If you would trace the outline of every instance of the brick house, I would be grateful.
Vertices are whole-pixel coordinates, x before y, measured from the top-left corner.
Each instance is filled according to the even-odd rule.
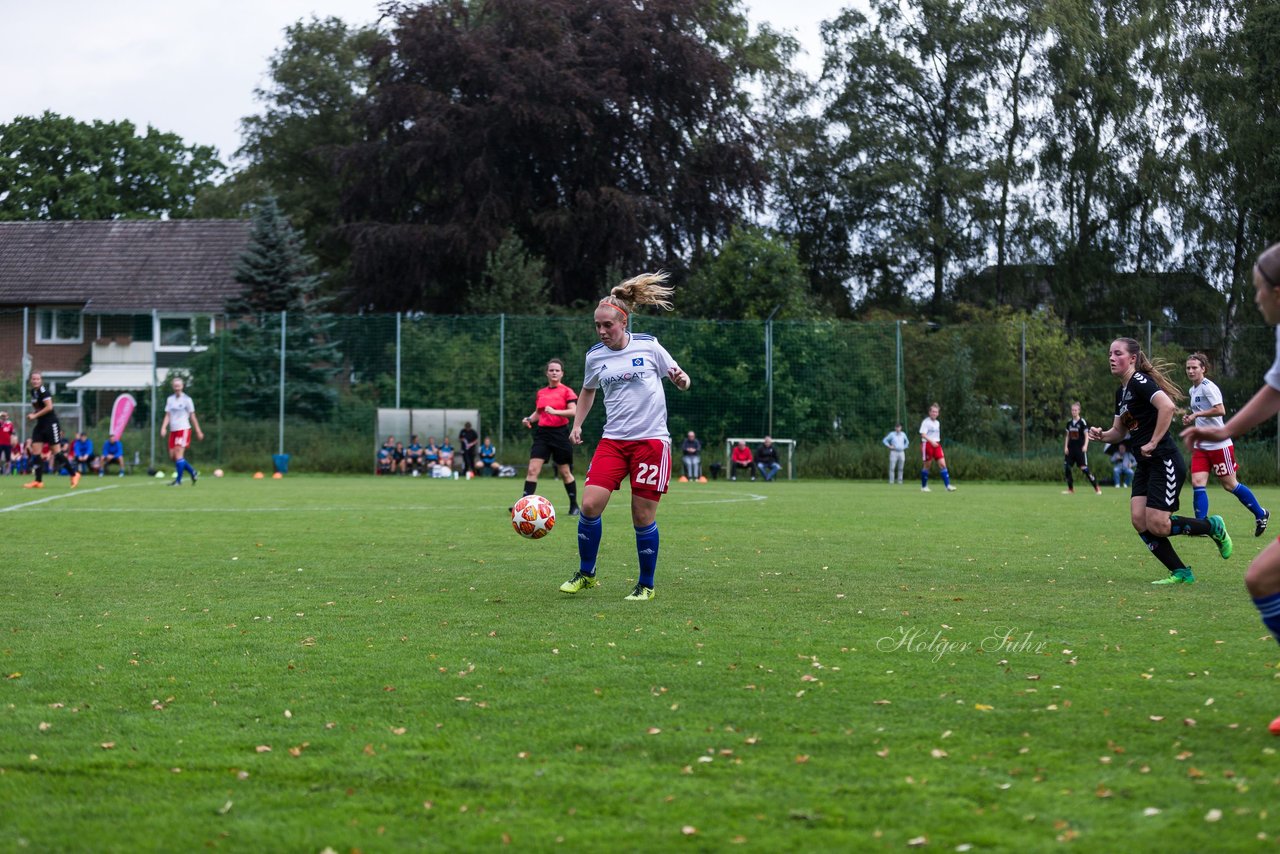
[[[114,220],[110,221],[0,222],[0,377],[24,377],[24,352],[64,400],[74,391],[79,401],[97,408],[85,395],[114,397],[118,392],[150,389],[154,369],[161,386],[169,368],[179,366],[220,328],[225,301],[243,289],[234,279],[235,265],[249,242],[250,222],[238,220]]]

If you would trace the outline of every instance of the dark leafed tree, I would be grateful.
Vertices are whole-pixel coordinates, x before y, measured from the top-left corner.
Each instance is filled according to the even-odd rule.
[[[195,197],[222,168],[213,147],[186,144],[179,136],[150,128],[141,136],[130,121],[88,123],[46,112],[38,117],[19,117],[0,127],[0,220],[43,220],[189,217]]]
[[[552,299],[563,303],[595,296],[610,263],[637,270],[650,259],[695,258],[738,219],[745,201],[759,201],[763,187],[732,47],[744,28],[735,0],[651,0],[642,4],[602,0],[436,0],[419,5],[390,7],[394,23],[371,57],[375,73],[366,114],[365,141],[347,147],[342,157],[344,232],[352,248],[352,302],[364,306],[437,310],[456,305],[508,234],[517,237],[532,256],[545,260]]]
[[[824,76],[831,93],[825,115],[837,135],[834,165],[849,207],[859,220],[850,222],[856,262],[871,288],[891,293],[895,282],[928,284],[934,308],[940,305],[948,279],[974,264],[981,248],[979,225],[990,152],[984,133],[987,110],[986,76],[995,47],[996,30],[983,4],[972,0],[870,0],[870,18],[852,8],[822,27],[827,51]]]

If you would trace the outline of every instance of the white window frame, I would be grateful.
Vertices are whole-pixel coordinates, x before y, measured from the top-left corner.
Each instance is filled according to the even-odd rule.
[[[210,340],[216,331],[216,317],[210,314],[164,313],[156,315],[153,327],[153,340],[156,352],[201,352],[208,349],[208,343],[192,345],[167,345],[162,343],[161,326],[164,320],[187,320],[193,328],[199,323],[202,318],[207,318],[209,326],[207,333],[202,335],[197,328],[195,337],[197,342]]]
[[[84,344],[84,314],[79,308],[36,308],[35,343],[43,345],[78,344]],[[74,313],[77,317],[77,333],[75,337],[63,337],[58,334],[60,330],[57,321],[58,314]],[[51,322],[54,334],[50,338],[44,335],[44,319],[50,315],[54,318]]]

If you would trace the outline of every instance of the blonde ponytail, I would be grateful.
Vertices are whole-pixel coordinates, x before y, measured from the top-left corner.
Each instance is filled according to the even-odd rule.
[[[669,311],[674,308],[669,299],[675,290],[665,284],[669,277],[668,273],[660,271],[656,273],[646,273],[631,278],[612,288],[610,294],[600,301],[600,305],[610,305],[618,309],[628,318],[636,305],[654,305]]]

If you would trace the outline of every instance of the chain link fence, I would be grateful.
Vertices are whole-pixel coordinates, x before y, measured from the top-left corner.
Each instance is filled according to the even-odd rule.
[[[1274,355],[1274,329],[1263,326],[1121,324],[1068,329],[1049,315],[1017,315],[1002,323],[935,324],[916,322],[711,321],[642,314],[633,318],[634,330],[654,334],[694,380],[689,393],[668,388],[669,428],[676,438],[693,429],[708,448],[718,448],[728,435],[771,435],[796,441],[799,476],[881,477],[884,459],[880,439],[900,422],[912,438],[930,403],[939,402],[949,462],[959,477],[1057,478],[1068,406],[1078,399],[1090,424],[1110,424],[1117,381],[1107,372],[1106,347],[1115,337],[1132,336],[1186,388],[1183,365],[1188,352],[1206,352],[1231,413],[1251,398]],[[129,457],[139,448],[144,459],[165,459],[152,407],[163,407],[168,375],[184,375],[208,440],[192,449],[194,458],[240,470],[269,467],[271,454],[289,452],[294,471],[371,471],[377,408],[479,409],[481,435],[491,435],[503,463],[522,464],[528,457],[528,435],[519,420],[530,411],[548,358],[564,360],[567,385],[581,386],[584,352],[596,342],[590,316],[272,315],[218,320],[219,333],[186,350],[164,341],[152,361],[160,387],[153,400],[149,388],[69,392],[65,380],[90,370],[89,344],[102,323],[86,315],[81,341],[49,341],[22,310],[0,313],[0,400],[25,400],[23,356],[57,385],[59,403],[82,405],[85,428],[101,443],[116,393],[131,391],[139,402],[125,440]],[[1253,482],[1275,482],[1278,456],[1276,425],[1271,421],[1239,444],[1240,456]],[[595,411],[584,428],[589,452],[603,426],[603,411]],[[146,325],[135,318],[110,324],[144,338]]]

